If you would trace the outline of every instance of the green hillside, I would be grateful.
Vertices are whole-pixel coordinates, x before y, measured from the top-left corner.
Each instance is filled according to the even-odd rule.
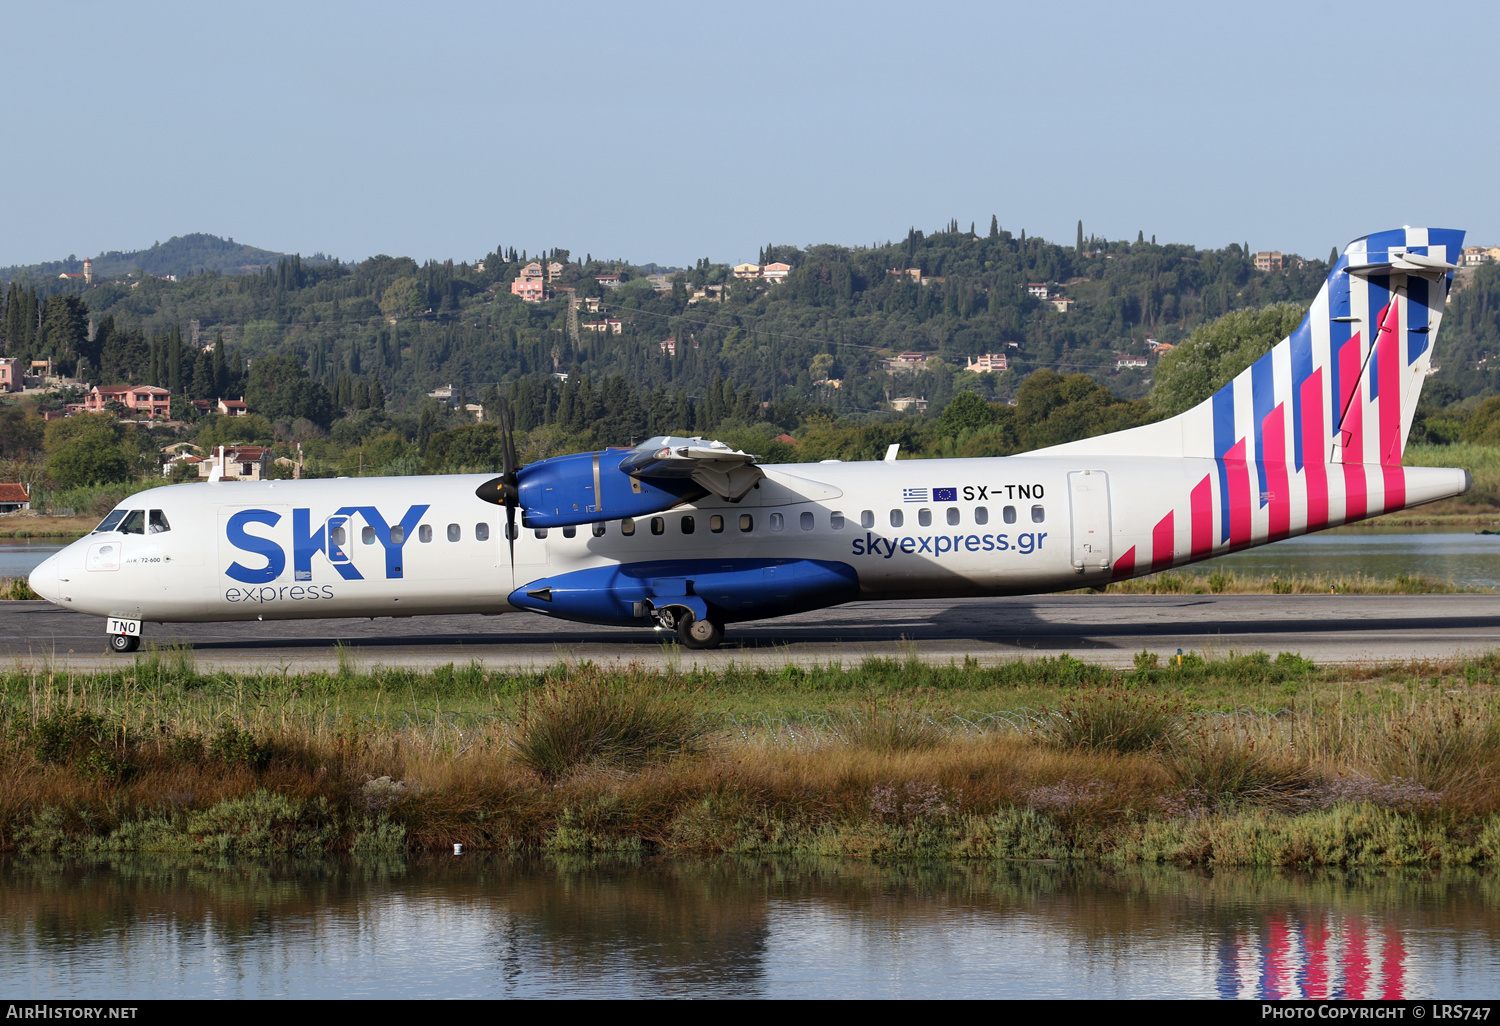
[[[258,271],[284,258],[286,254],[263,249],[202,233],[195,233],[159,242],[147,249],[129,252],[111,251],[92,256],[92,270],[97,278],[114,278],[140,271],[153,275],[181,277],[213,270],[223,274],[238,274]],[[62,273],[83,273],[83,258],[71,255],[67,259],[26,266],[0,267],[0,282],[17,278],[55,278]]]

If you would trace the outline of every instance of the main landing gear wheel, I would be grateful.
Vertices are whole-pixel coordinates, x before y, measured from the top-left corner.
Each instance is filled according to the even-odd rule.
[[[685,647],[693,649],[713,649],[719,647],[723,639],[724,631],[722,625],[707,619],[696,619],[689,613],[684,613],[677,620],[677,631],[680,641]]]
[[[111,650],[116,653],[129,653],[138,650],[140,643],[140,637],[121,634],[110,635],[109,643]]]

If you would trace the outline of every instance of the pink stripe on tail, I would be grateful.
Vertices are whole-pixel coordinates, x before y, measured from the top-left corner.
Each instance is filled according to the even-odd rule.
[[[1154,528],[1151,570],[1155,572],[1167,569],[1172,565],[1174,558],[1175,532],[1174,511],[1169,511]]]
[[[1313,531],[1327,526],[1329,501],[1326,464],[1329,456],[1329,442],[1323,420],[1322,367],[1302,383],[1301,435],[1305,477],[1307,490],[1307,530]]]
[[[1359,356],[1360,335],[1356,334],[1342,348],[1340,355],[1340,384],[1347,397],[1344,401],[1345,410],[1341,425],[1343,444],[1341,455],[1344,473],[1346,498],[1345,522],[1365,517],[1368,509],[1367,485],[1363,464],[1365,445],[1363,425],[1363,393],[1359,386],[1360,363]]]
[[[1191,559],[1195,561],[1206,557],[1212,550],[1215,527],[1212,504],[1211,475],[1206,475],[1201,482],[1192,489],[1190,496]]]
[[[1249,467],[1245,458],[1246,440],[1242,437],[1227,452],[1224,459],[1224,467],[1229,479],[1229,500],[1230,548],[1245,546],[1250,542],[1252,517]]]

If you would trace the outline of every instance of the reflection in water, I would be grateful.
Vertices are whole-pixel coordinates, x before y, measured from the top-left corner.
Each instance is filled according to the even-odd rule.
[[[452,859],[414,864],[196,865],[15,862],[0,866],[0,991],[38,997],[141,997],[858,996],[1395,998],[1485,996],[1500,984],[1498,886],[1488,875],[1469,871],[1362,873],[1213,872],[992,863],[874,865],[856,861],[518,862]]]
[[[1408,956],[1401,932],[1393,924],[1375,928],[1361,915],[1314,914],[1305,920],[1281,916],[1269,916],[1260,932],[1223,937],[1219,943],[1218,995],[1225,998],[1290,999],[1399,999],[1418,995],[1405,987]]]

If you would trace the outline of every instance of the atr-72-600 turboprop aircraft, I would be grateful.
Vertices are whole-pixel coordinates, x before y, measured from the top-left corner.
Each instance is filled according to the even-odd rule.
[[[1025,594],[1104,584],[1464,493],[1471,482],[1465,470],[1401,467],[1402,455],[1464,237],[1460,231],[1408,228],[1358,238],[1345,249],[1299,328],[1202,404],[1172,419],[1012,457],[775,465],[702,439],[658,437],[634,448],[568,455],[518,467],[507,429],[503,474],[192,484],[150,490],[126,499],[89,535],[48,559],[29,577],[32,588],[51,603],[107,617],[106,635],[117,652],[138,647],[142,623],[533,611],[579,622],[676,630],[685,646],[718,646],[726,624],[805,611],[855,600]]]

